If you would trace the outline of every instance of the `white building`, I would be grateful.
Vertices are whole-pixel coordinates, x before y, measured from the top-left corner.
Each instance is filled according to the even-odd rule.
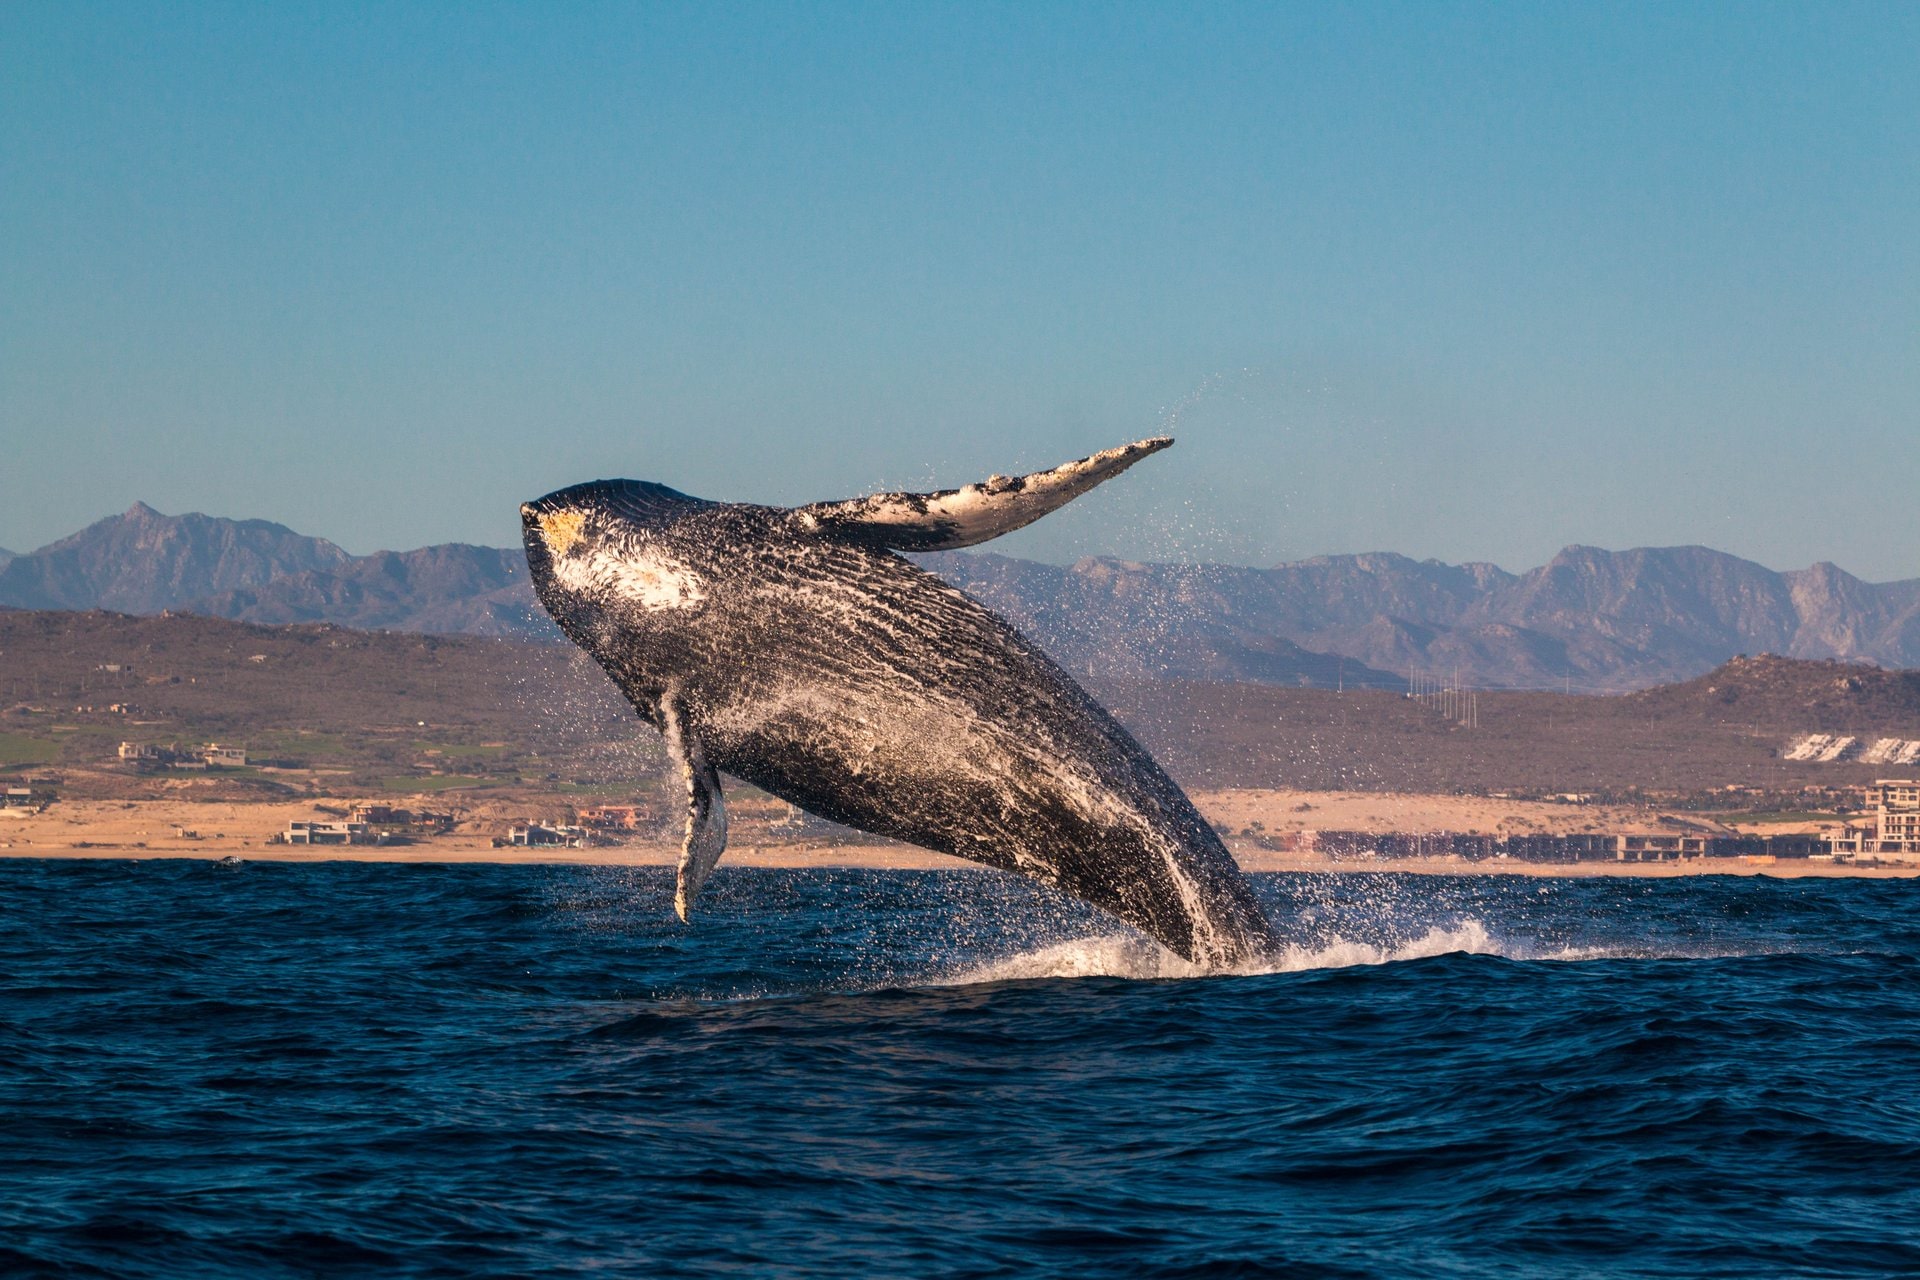
[[[530,822],[525,825],[510,827],[507,843],[513,846],[554,846],[576,848],[586,848],[589,836],[588,830],[583,826],[564,824],[549,824]]]
[[[291,821],[284,836],[285,843],[314,845],[333,844],[345,845],[382,843],[365,823],[334,821]]]
[[[1866,811],[1862,818],[1850,821],[1844,827],[1829,829],[1828,842],[1832,853],[1840,858],[1890,855],[1903,859],[1920,858],[1920,779],[1881,779],[1865,791]]]

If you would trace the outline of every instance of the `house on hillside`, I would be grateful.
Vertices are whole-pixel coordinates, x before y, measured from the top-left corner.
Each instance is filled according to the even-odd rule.
[[[653,820],[650,806],[643,804],[626,805],[600,805],[582,809],[579,815],[580,823],[586,827],[604,830],[632,831],[646,828]]]
[[[200,754],[200,758],[207,766],[213,768],[244,768],[247,764],[247,753],[245,748],[211,742]]]

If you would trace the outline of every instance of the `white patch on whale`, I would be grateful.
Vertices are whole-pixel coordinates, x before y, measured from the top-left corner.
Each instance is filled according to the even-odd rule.
[[[612,594],[652,611],[693,608],[706,599],[703,581],[693,570],[673,557],[649,546],[617,550],[603,545],[577,547],[566,554],[554,557],[553,574],[563,586],[586,595]]]

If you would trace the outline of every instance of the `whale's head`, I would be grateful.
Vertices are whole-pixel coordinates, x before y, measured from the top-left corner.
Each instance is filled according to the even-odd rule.
[[[685,516],[714,505],[657,485],[631,481],[598,481],[557,491],[521,506],[523,538],[532,583],[543,606],[572,639],[592,649],[591,639],[608,627],[630,627],[651,617],[698,611],[707,599],[707,582],[672,535],[673,525]]]

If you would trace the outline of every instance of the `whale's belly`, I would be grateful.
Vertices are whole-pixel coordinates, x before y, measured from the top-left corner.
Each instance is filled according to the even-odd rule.
[[[812,812],[863,830],[1011,868],[1027,870],[1026,850],[1087,839],[1105,829],[1143,822],[1115,782],[1089,767],[1073,739],[1086,737],[1049,718],[991,716],[970,700],[912,688],[817,683],[789,677],[783,687],[709,707],[700,731],[717,766]]]

